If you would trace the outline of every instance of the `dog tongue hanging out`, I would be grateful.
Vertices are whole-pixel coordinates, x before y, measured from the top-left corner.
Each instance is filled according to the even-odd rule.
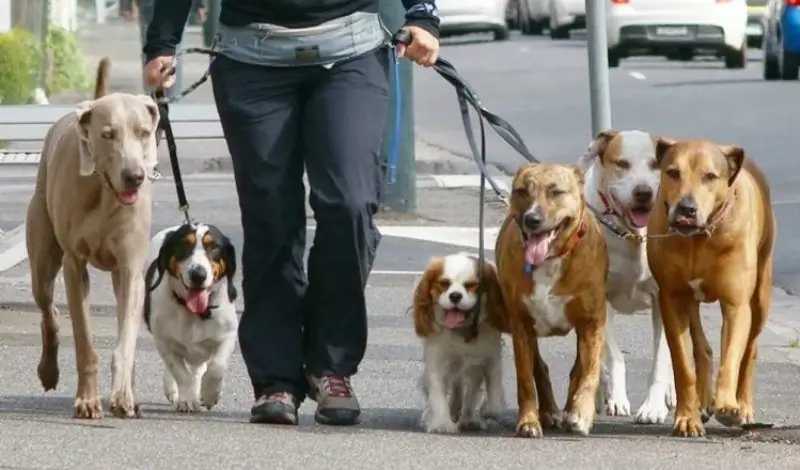
[[[559,426],[563,417],[556,405],[549,376],[538,353],[537,336],[565,335],[575,328],[580,354],[577,358],[569,389],[575,394],[567,398],[563,424],[575,433],[587,435],[592,427],[595,413],[595,392],[598,387],[606,318],[605,287],[607,264],[606,244],[598,222],[584,204],[582,173],[576,165],[534,164],[520,168],[514,179],[509,213],[499,233],[495,249],[498,270],[504,297],[507,301],[507,321],[512,335],[518,388],[518,405],[517,434],[522,437],[540,437],[543,427]],[[534,397],[534,380],[541,399],[538,405]]]

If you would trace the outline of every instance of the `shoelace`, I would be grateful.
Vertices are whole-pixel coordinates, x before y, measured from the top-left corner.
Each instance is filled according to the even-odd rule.
[[[327,396],[335,397],[348,398],[352,396],[352,390],[349,382],[349,378],[336,375],[332,375],[321,378],[321,386]]]
[[[287,392],[278,392],[270,395],[268,399],[276,400],[286,404],[290,404],[294,405],[294,399],[292,395]]]

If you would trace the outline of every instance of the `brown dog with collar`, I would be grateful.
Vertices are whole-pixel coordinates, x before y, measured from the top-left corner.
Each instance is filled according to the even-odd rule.
[[[659,304],[674,368],[677,402],[673,431],[677,436],[701,436],[706,433],[703,424],[712,414],[724,426],[740,426],[754,421],[753,379],[755,370],[758,336],[767,320],[771,304],[773,252],[776,233],[776,223],[770,200],[770,190],[765,176],[739,147],[698,140],[676,141],[660,139],[657,146],[657,160],[661,169],[661,180],[658,198],[649,221],[647,251],[649,264],[659,288]],[[700,302],[720,302],[722,317],[721,363],[714,393],[712,352],[700,322]],[[686,331],[690,332],[695,366],[692,367],[685,338]]]
[[[589,433],[595,419],[595,395],[599,382],[602,352],[605,336],[606,314],[605,286],[608,264],[606,243],[597,220],[584,204],[582,171],[575,165],[532,164],[519,169],[514,179],[509,213],[499,233],[495,247],[497,265],[513,341],[519,411],[516,430],[519,437],[540,437],[542,429],[540,414],[547,428],[563,424],[565,428],[582,435]],[[554,399],[548,368],[539,354],[537,336],[567,335],[572,329],[576,330],[578,353],[570,377],[569,390],[563,418]],[[538,409],[534,394],[534,377],[538,399]]]

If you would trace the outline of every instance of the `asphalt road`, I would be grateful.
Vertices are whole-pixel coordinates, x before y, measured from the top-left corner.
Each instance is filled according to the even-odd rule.
[[[797,124],[800,120],[800,108],[797,104],[800,82],[765,82],[762,78],[761,51],[751,50],[751,61],[745,70],[726,70],[720,61],[669,62],[660,58],[642,58],[623,60],[620,68],[610,70],[613,127],[619,129],[640,129],[676,138],[703,138],[742,146],[768,175],[779,224],[774,283],[793,293],[800,292],[800,254],[796,242],[796,234],[800,228],[800,191],[796,190],[800,172],[795,159],[798,147]],[[515,37],[509,42],[484,42],[468,37],[450,42],[442,50],[442,56],[451,62],[480,95],[485,106],[511,123],[523,137],[534,155],[544,161],[573,162],[584,153],[591,139],[587,54],[584,40],[553,41],[548,38]],[[416,135],[427,143],[463,155],[468,152],[456,99],[451,87],[434,72],[417,71],[414,78]],[[493,134],[488,154],[490,162],[512,174],[524,160]]]

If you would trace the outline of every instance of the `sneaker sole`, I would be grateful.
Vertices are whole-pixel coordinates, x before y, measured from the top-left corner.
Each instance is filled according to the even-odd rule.
[[[298,419],[296,413],[291,413],[286,411],[274,409],[269,409],[270,405],[262,405],[261,409],[251,410],[250,423],[267,424],[292,425],[297,425]]]
[[[323,425],[338,426],[351,426],[360,424],[360,416],[356,416],[355,418],[343,418],[329,417],[324,415],[317,411],[314,416],[316,422]]]

